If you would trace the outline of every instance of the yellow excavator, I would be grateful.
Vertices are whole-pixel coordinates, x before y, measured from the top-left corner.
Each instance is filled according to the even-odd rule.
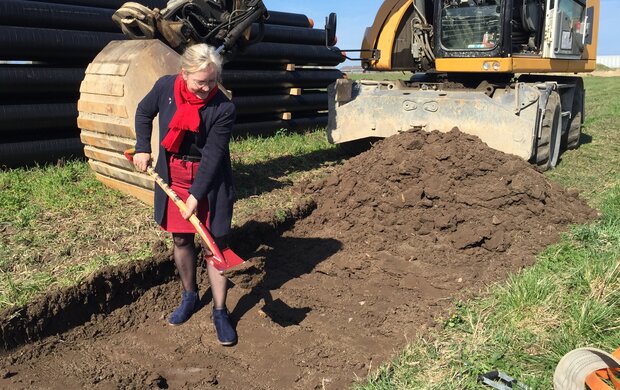
[[[466,133],[476,135],[493,148],[519,156],[546,171],[557,164],[561,149],[578,147],[583,122],[585,93],[582,78],[570,74],[595,70],[599,0],[387,0],[382,4],[371,27],[366,30],[361,49],[362,65],[365,70],[384,71],[409,71],[415,73],[410,80],[354,82],[346,78],[338,80],[328,88],[328,139],[349,149],[367,148],[374,140],[412,129],[448,131],[455,127]],[[80,88],[78,124],[85,153],[93,170],[101,181],[147,202],[152,199],[153,180],[147,176],[135,172],[122,153],[134,145],[133,117],[137,103],[159,76],[178,71],[179,52],[192,43],[205,42],[217,47],[227,59],[233,59],[239,51],[255,61],[266,55],[265,45],[254,44],[279,29],[264,24],[278,15],[268,11],[261,0],[170,0],[163,9],[151,9],[134,2],[125,3],[114,15],[114,19],[131,41],[112,41],[89,65]],[[344,55],[335,46],[336,16],[331,14],[325,26],[325,45],[333,49],[314,50],[316,46],[277,44],[277,55],[311,64],[319,55],[339,63]],[[291,53],[281,53],[282,48],[291,48]]]
[[[599,6],[598,0],[388,0],[382,4],[371,27],[366,29],[361,48],[361,61],[364,71],[411,71],[413,75],[410,80],[382,81],[340,79],[330,87],[328,136],[329,140],[353,151],[367,147],[375,140],[413,129],[448,131],[455,127],[466,133],[476,135],[492,148],[519,156],[545,170],[555,167],[562,150],[578,147],[583,123],[585,93],[582,79],[571,74],[595,70]],[[329,15],[327,31],[335,29],[336,15]]]

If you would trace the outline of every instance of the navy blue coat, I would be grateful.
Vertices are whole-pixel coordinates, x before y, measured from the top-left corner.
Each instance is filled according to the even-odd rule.
[[[195,142],[202,156],[194,181],[189,191],[197,200],[208,199],[210,215],[210,230],[213,236],[222,237],[229,233],[231,225],[234,196],[233,192],[232,173],[229,144],[236,113],[234,104],[219,90],[210,101],[200,109],[201,123],[195,138]],[[165,182],[170,183],[168,160],[169,153],[161,146],[161,142],[169,131],[168,126],[176,110],[174,95],[174,81],[178,75],[168,75],[161,78],[155,83],[152,89],[138,105],[135,118],[136,142],[136,152],[144,152],[151,153],[151,132],[153,119],[159,112],[159,152],[155,169]],[[165,216],[167,204],[167,194],[156,185],[154,199],[154,217],[156,222],[161,225]]]

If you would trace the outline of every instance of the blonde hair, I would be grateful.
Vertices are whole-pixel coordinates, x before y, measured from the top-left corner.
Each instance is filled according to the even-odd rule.
[[[221,74],[222,68],[222,58],[215,50],[215,48],[203,43],[190,46],[186,49],[181,57],[181,68],[189,73],[194,73],[205,69],[210,65],[214,66],[217,69],[218,79]]]

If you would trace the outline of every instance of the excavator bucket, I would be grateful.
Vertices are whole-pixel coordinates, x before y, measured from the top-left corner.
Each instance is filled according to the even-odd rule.
[[[111,41],[87,67],[85,77],[80,87],[80,98],[78,102],[78,126],[81,130],[80,138],[84,145],[84,153],[89,159],[89,163],[99,180],[108,186],[135,197],[148,204],[152,204],[154,183],[152,178],[145,174],[135,172],[131,163],[123,156],[123,152],[135,146],[135,134],[134,123],[137,104],[148,92],[159,77],[179,71],[180,55],[158,40],[130,40],[128,41]],[[152,142],[156,143],[159,138],[157,117],[153,125]],[[156,161],[158,148],[152,145],[154,162]]]

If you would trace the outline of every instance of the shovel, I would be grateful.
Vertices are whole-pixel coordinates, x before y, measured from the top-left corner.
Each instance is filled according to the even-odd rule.
[[[221,251],[207,228],[199,220],[196,215],[192,215],[189,220],[196,230],[211,252],[213,256],[207,256],[207,261],[217,269],[220,273],[245,262],[241,258],[228,247]],[[163,180],[154,170],[151,166],[148,166],[146,171],[183,213],[187,210],[185,203],[179,197]],[[135,153],[135,149],[129,149],[124,152],[124,156],[130,161],[133,161],[133,157]]]

